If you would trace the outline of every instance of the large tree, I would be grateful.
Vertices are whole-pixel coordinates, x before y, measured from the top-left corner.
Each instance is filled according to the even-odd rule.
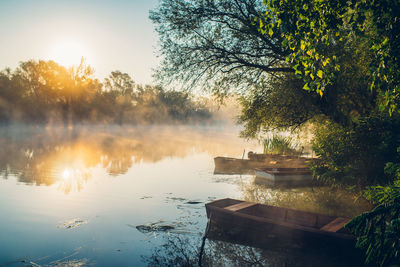
[[[327,63],[334,57],[336,62],[341,63],[341,75],[324,86],[323,94],[308,94],[302,89],[310,89],[310,82],[301,75],[304,65],[299,62],[300,58],[293,59],[293,47],[288,40],[291,33],[284,25],[294,27],[299,20],[293,10],[287,14],[292,16],[278,25],[271,26],[275,18],[283,21],[285,14],[264,14],[267,7],[257,0],[210,0],[206,1],[194,0],[163,0],[158,8],[150,14],[160,38],[162,62],[157,75],[164,82],[184,82],[188,88],[196,84],[212,90],[217,94],[224,95],[231,90],[243,94],[244,112],[240,119],[248,128],[247,135],[254,135],[256,130],[297,126],[316,116],[322,114],[343,125],[350,125],[357,117],[367,115],[373,109],[376,97],[375,92],[367,89],[369,81],[365,77],[365,73],[370,61],[370,52],[365,48],[366,43],[350,35],[341,42],[329,41],[317,57],[327,67],[332,66]],[[312,73],[306,70],[306,74],[321,84],[319,76],[325,74],[317,69]],[[302,61],[310,69],[315,70],[309,61]],[[298,108],[300,98],[305,106]],[[299,41],[298,50],[305,50]],[[280,1],[266,1],[278,5]],[[305,53],[296,51],[301,58]],[[294,105],[293,109],[281,108]],[[270,96],[276,97],[274,102]],[[251,114],[263,115],[257,117]]]
[[[283,49],[281,45],[282,40],[279,35],[271,37],[261,33],[254,19],[263,15],[264,8],[261,2],[257,0],[245,0],[241,1],[233,0],[163,0],[158,8],[150,13],[151,20],[155,23],[160,39],[162,63],[157,76],[165,82],[173,82],[177,80],[184,83],[188,87],[196,84],[213,89],[223,93],[233,88],[238,89],[244,89],[256,82],[267,73],[275,74],[295,71],[284,60],[289,53],[289,49]]]

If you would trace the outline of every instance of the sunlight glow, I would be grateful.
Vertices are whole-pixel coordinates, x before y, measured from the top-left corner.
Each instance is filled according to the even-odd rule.
[[[70,170],[69,169],[65,169],[62,174],[63,179],[68,179],[71,175]]]
[[[78,42],[74,41],[62,41],[55,43],[51,46],[49,56],[50,59],[66,67],[70,67],[74,65],[78,65],[80,62],[82,57],[86,59],[86,62],[90,57],[89,49],[88,49],[82,44]]]
[[[90,172],[87,170],[81,170],[77,168],[72,168],[66,167],[61,173],[61,177],[62,178],[57,181],[57,187],[62,191],[67,194],[71,192],[79,192],[90,177]]]

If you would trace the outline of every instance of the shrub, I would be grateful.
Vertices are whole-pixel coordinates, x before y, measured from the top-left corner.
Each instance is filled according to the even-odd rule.
[[[316,162],[313,167],[314,173],[317,178],[332,184],[348,184],[364,186],[380,183],[381,184],[386,184],[393,180],[393,175],[384,171],[387,162],[399,162],[399,155],[396,150],[400,145],[400,121],[399,116],[379,115],[367,117],[359,119],[352,127],[346,127],[330,122],[320,126],[313,141],[313,149],[319,157],[321,161]]]

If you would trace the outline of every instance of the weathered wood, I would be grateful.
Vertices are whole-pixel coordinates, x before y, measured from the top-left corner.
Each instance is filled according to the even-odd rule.
[[[255,204],[257,203],[247,202],[243,202],[236,204],[235,204],[224,208],[231,211],[235,211],[235,212],[240,210],[246,208],[253,206],[257,205]]]
[[[321,230],[333,232],[338,232],[338,231],[343,229],[345,224],[350,220],[346,218],[339,217],[324,226],[320,228]]]
[[[294,157],[279,155],[266,155],[263,160],[241,159],[232,158],[226,157],[218,157],[214,158],[215,167],[214,172],[216,174],[254,174],[254,168],[297,168],[301,169],[304,168],[308,168],[308,164],[315,159],[298,157]]]
[[[346,232],[342,227],[349,219],[308,212],[277,207],[231,199],[227,198],[214,201],[206,204],[207,217],[212,216],[212,223],[222,229],[235,232],[250,236],[259,236],[253,233],[258,233],[260,238],[263,236],[274,236],[279,239],[286,239],[294,241],[307,242],[316,242],[343,243],[354,242],[354,236]]]

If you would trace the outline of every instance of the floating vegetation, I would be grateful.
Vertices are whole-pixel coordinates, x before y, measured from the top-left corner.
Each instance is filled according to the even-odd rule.
[[[145,225],[139,225],[135,227],[137,230],[143,233],[148,234],[146,233],[161,232],[168,232],[171,230],[175,229],[175,227],[171,225],[163,224],[159,224],[163,222],[162,221],[158,222],[157,222]],[[130,227],[132,227],[132,225],[127,225]]]
[[[85,259],[74,260],[60,261],[54,262],[47,266],[56,267],[77,267],[94,265],[94,263],[91,263],[88,259],[84,258]]]
[[[60,228],[69,229],[70,229],[78,227],[84,224],[86,224],[89,222],[86,220],[82,220],[78,218],[74,218],[76,219],[73,219],[66,221],[62,224],[56,227]]]
[[[204,202],[199,201],[188,201],[184,203],[187,204],[200,204]]]
[[[157,235],[157,233],[164,233],[169,235],[170,233],[181,234],[193,234],[198,232],[196,231],[192,231],[188,230],[188,226],[192,226],[198,223],[189,220],[191,216],[183,216],[179,218],[173,222],[166,222],[162,220],[155,222],[147,224],[139,225],[136,226],[129,224],[126,226],[136,229],[140,232],[147,235],[153,235],[155,238]]]
[[[71,267],[92,266],[97,264],[93,261],[86,258],[82,258],[78,259],[75,257],[79,257],[82,247],[75,248],[71,253],[67,252],[63,252],[34,259],[28,259],[30,258],[16,260],[16,261],[9,262],[0,266],[4,266],[8,265],[21,263],[22,264],[17,266],[41,267]]]

